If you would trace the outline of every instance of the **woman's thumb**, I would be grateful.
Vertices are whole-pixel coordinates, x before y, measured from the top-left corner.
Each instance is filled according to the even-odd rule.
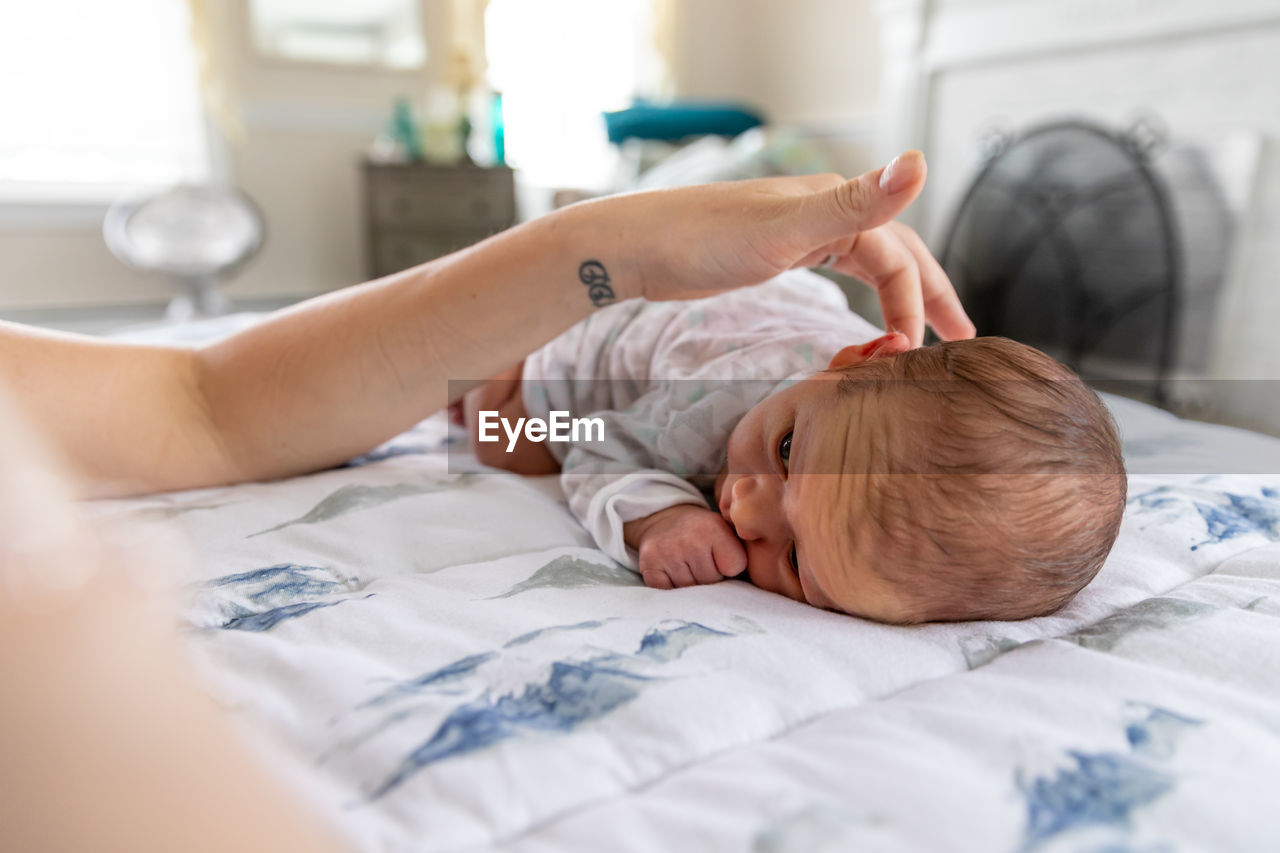
[[[910,150],[901,154],[885,166],[844,182],[811,197],[814,203],[815,225],[822,233],[812,235],[820,241],[834,240],[877,227],[891,221],[911,204],[923,188],[927,169],[923,154],[917,150]]]

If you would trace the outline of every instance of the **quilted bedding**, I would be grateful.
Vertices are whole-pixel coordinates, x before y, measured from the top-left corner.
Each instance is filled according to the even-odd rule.
[[[1128,400],[1109,398],[1124,434],[1131,475],[1129,507],[1119,542],[1101,575],[1064,612],[1025,622],[891,627],[820,611],[736,582],[675,591],[652,591],[597,550],[563,505],[556,483],[489,471],[445,449],[455,437],[437,417],[345,468],[289,480],[104,503],[102,512],[176,526],[194,550],[186,619],[191,655],[214,697],[251,730],[266,760],[361,850],[518,850],[1260,850],[1280,847],[1275,808],[1280,796],[1280,439],[1184,421]]]

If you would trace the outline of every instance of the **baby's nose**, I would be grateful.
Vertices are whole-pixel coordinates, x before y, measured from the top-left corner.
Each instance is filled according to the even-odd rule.
[[[772,482],[775,478],[757,475],[740,477],[732,488],[731,520],[739,538],[748,541],[768,538],[778,523],[779,505],[777,499],[777,485]]]

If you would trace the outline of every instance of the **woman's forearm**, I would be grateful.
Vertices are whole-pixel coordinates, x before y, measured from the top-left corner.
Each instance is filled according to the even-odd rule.
[[[365,451],[447,404],[451,379],[458,395],[465,381],[481,381],[514,363],[593,310],[591,291],[578,280],[578,267],[587,259],[610,265],[610,237],[591,217],[563,211],[498,235],[472,248],[390,277],[316,298],[275,314],[260,324],[199,349],[137,345],[48,332],[0,323],[0,379],[65,457],[82,494],[96,497],[190,488],[291,475],[337,464]],[[617,299],[634,294],[620,283],[609,282]]]
[[[11,393],[5,404],[16,403],[66,463],[66,475],[81,496],[96,497],[179,488],[183,485],[216,481],[228,467],[226,454],[211,427],[207,409],[197,389],[197,359],[190,349],[130,344],[0,323],[0,389]]]
[[[617,239],[578,211],[564,211],[516,228],[454,255],[389,277],[305,302],[198,353],[200,390],[232,464],[226,480],[275,478],[340,463],[365,451],[445,406],[465,388],[505,369],[589,313],[612,292],[614,299],[633,295],[609,273],[616,266],[611,242]],[[580,281],[579,269],[586,262],[585,279],[597,283],[594,290]]]

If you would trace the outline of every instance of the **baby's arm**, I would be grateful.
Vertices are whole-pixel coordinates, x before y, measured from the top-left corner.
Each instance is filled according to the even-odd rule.
[[[451,410],[451,417],[467,429],[473,452],[482,464],[528,476],[555,475],[561,467],[543,444],[529,441],[522,434],[516,442],[513,450],[508,449],[506,440],[495,442],[482,442],[478,441],[479,411],[495,411],[499,418],[511,423],[523,421],[527,416],[522,394],[523,361],[468,392],[460,403],[457,411]]]
[[[638,551],[639,570],[646,584],[652,588],[666,589],[713,583],[740,574],[748,565],[744,546],[719,514],[709,509],[691,504],[679,504],[624,524],[624,538],[627,546]]]
[[[688,384],[664,383],[646,393],[625,409],[596,412],[603,422],[604,441],[576,443],[565,457],[561,481],[572,512],[579,518],[605,553],[641,574],[650,586],[666,588],[713,582],[739,573],[747,566],[744,546],[687,477],[713,475],[723,460],[723,438],[713,424],[736,421],[743,403],[723,400],[725,393],[693,394]]]

